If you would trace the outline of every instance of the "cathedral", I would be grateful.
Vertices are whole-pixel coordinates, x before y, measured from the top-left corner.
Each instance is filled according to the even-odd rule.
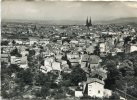
[[[92,26],[91,17],[90,17],[89,21],[87,16],[86,25],[88,27]]]

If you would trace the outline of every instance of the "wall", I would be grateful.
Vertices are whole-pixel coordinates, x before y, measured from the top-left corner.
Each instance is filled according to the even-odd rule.
[[[130,49],[130,53],[131,52],[137,51],[137,46],[135,45],[131,45]]]
[[[93,82],[93,83],[88,84],[88,95],[92,97],[98,97],[102,98],[103,96],[104,89],[104,85],[97,82]]]
[[[75,91],[75,97],[82,97],[83,95],[82,91]]]

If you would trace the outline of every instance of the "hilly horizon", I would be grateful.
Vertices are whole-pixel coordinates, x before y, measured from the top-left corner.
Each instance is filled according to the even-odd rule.
[[[29,20],[15,19],[2,19],[1,22],[10,22],[25,23],[36,23],[40,24],[55,25],[84,25],[86,21],[86,19],[84,20]],[[96,21],[92,20],[92,23],[95,24],[120,24],[133,23],[137,23],[137,17],[128,17],[126,18],[120,18],[108,20],[105,19],[105,20]]]

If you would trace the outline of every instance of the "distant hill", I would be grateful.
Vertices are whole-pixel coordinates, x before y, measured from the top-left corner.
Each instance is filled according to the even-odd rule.
[[[133,23],[137,23],[137,17],[131,17],[127,18],[120,18],[106,21],[99,21],[96,23],[105,24],[122,24]]]
[[[85,20],[18,20],[12,19],[14,20],[10,19],[5,19],[7,20],[2,20],[2,22],[12,22],[27,23],[37,23],[41,24],[54,25],[84,25],[85,24]],[[137,23],[137,17],[130,17],[128,18],[119,18],[111,20],[98,21],[94,21],[93,19],[93,24],[122,24],[133,23]]]
[[[9,19],[5,19],[7,20],[2,20],[2,22],[10,22],[23,23],[36,23],[48,25],[84,25],[85,23],[85,21],[77,20],[21,20]]]

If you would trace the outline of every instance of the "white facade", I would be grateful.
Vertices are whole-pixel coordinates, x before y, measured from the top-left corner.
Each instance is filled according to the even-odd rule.
[[[30,45],[34,45],[33,44],[38,42],[38,40],[34,39],[30,39]]]
[[[52,70],[51,63],[50,59],[46,59],[44,62],[44,64],[43,69],[46,70],[47,70],[47,72],[51,71]]]
[[[45,40],[40,40],[39,43],[41,44],[45,44],[45,45],[49,44],[49,39],[43,39]]]
[[[112,35],[116,35],[118,34],[114,32],[110,32],[107,34]]]
[[[12,55],[10,60],[12,65],[13,64],[20,64],[21,62],[21,58],[19,57],[13,56]]]
[[[106,44],[104,43],[100,43],[99,48],[100,46],[100,52],[106,52]]]
[[[29,64],[22,64],[21,63],[20,68],[26,69],[29,68],[28,65]]]
[[[78,44],[78,41],[76,40],[71,40],[70,43]]]
[[[79,58],[79,55],[77,54],[67,54],[67,58],[70,59]]]
[[[23,41],[21,40],[16,40],[14,41],[18,44],[23,44]]]
[[[52,68],[53,70],[57,70],[61,71],[61,64],[58,62],[53,62],[52,64]]]
[[[112,96],[112,91],[107,89],[104,89],[104,97],[110,98],[108,97]]]
[[[130,49],[130,53],[131,52],[137,51],[137,45],[131,45]]]
[[[88,95],[92,97],[97,97],[101,98],[105,95],[103,93],[104,91],[104,85],[100,83],[96,82],[92,82],[94,83],[89,83],[88,86]]]
[[[75,97],[82,97],[83,95],[82,91],[75,91]]]
[[[87,82],[82,83],[83,85],[83,93],[86,94],[91,97],[95,98],[96,97],[101,98],[105,97],[110,98],[108,97],[112,96],[112,91],[104,88],[104,81],[101,80],[96,78],[91,78],[87,79]]]
[[[11,61],[10,59],[11,63],[11,64],[15,64],[19,65],[20,68],[24,68],[24,69],[28,68],[28,65],[27,56],[18,57],[14,56],[11,56]]]

